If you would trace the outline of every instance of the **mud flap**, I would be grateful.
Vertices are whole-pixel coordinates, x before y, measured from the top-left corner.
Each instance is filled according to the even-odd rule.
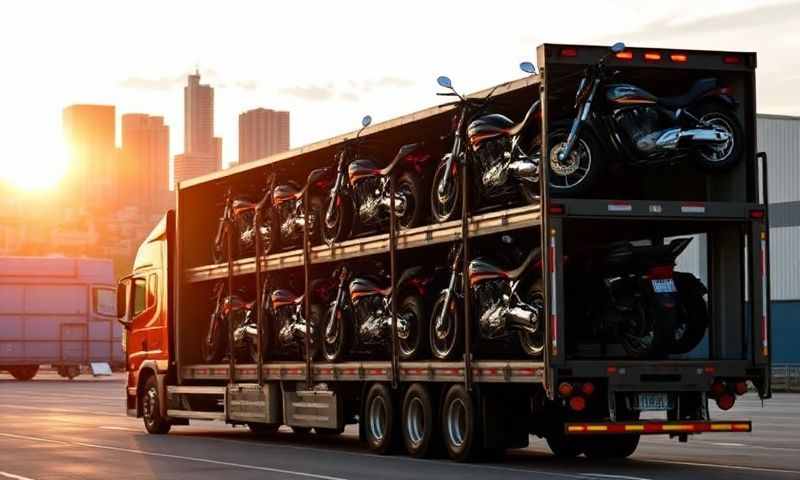
[[[529,423],[527,413],[520,415],[520,413],[529,411],[528,393],[524,387],[519,387],[483,385],[480,390],[480,410],[484,436],[484,448],[491,449],[523,448],[529,446],[529,435],[528,431]]]

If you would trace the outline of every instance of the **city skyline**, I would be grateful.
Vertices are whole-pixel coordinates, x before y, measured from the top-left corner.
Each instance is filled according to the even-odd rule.
[[[239,114],[239,147],[238,164],[250,162],[289,150],[290,146],[290,111],[278,111],[260,107]]]

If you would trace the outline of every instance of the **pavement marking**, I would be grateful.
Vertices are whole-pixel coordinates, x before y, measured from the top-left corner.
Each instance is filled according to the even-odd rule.
[[[13,474],[7,472],[1,471],[0,472],[0,477],[7,478],[15,480],[33,480],[31,478]]]
[[[800,470],[779,469],[775,468],[763,467],[738,466],[734,465],[712,464],[708,463],[692,462],[661,460],[641,459],[642,462],[651,463],[692,466],[714,468],[735,470],[752,471],[775,473],[782,473],[796,475],[800,475]]]
[[[21,435],[6,433],[0,433],[0,436],[10,438],[17,439],[21,439],[42,442],[58,444],[65,445],[69,445],[69,443],[63,441],[31,436]]]
[[[591,473],[583,473],[581,474],[593,478],[615,479],[622,480],[653,480],[645,477],[639,477],[620,475],[613,474]]]
[[[123,427],[117,426],[100,426],[97,428],[107,430],[114,430],[127,431],[134,432],[143,433],[142,429],[138,428]]]
[[[708,442],[711,444],[716,446],[733,447],[746,447],[747,445],[741,443],[725,442]]]
[[[127,415],[123,413],[116,414],[85,410],[80,410],[46,407],[37,407],[24,405],[6,404],[0,404],[0,407],[7,408],[13,408],[26,410],[42,411],[56,413],[74,413],[84,415],[106,416],[121,417],[127,417]]]

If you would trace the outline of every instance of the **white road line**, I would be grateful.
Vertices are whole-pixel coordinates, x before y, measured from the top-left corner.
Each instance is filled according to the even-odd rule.
[[[142,429],[138,428],[123,427],[115,426],[100,426],[97,428],[107,430],[114,430],[127,431],[143,433]]]
[[[645,477],[638,477],[619,475],[612,474],[590,473],[583,473],[581,474],[593,478],[613,479],[624,480],[653,480]]]
[[[94,411],[68,409],[48,407],[37,407],[24,405],[6,404],[0,404],[0,407],[5,408],[10,408],[26,410],[40,411],[56,413],[72,413],[85,415],[104,416],[123,417],[127,417],[127,415],[123,413],[106,413]]]
[[[7,478],[14,480],[33,480],[31,478],[13,474],[7,472],[1,471],[0,472],[0,477]]]
[[[764,472],[775,473],[782,473],[794,475],[800,475],[800,470],[779,469],[766,467],[755,467],[704,463],[662,460],[642,459],[643,462],[652,463],[692,466],[701,467],[725,469],[735,470]]]
[[[723,442],[709,442],[711,445],[727,447],[744,447],[748,445],[746,445],[741,443]]]
[[[9,438],[18,439],[28,440],[41,442],[58,444],[65,445],[69,445],[69,443],[63,441],[37,437],[21,435],[6,433],[0,433],[0,436]]]

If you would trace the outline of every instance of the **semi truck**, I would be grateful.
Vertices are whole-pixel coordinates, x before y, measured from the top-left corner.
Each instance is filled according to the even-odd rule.
[[[79,375],[82,367],[95,363],[121,366],[125,361],[122,349],[122,328],[117,321],[115,284],[112,261],[102,259],[55,257],[0,257],[0,370],[6,370],[17,380],[29,380],[35,377],[41,365],[52,365],[60,376],[72,379]]]
[[[388,230],[322,245],[306,232],[299,248],[236,258],[230,237],[220,263],[212,253],[228,191],[260,190],[274,170],[292,173],[301,185],[311,170],[334,165],[339,152],[358,135],[378,158],[391,159],[400,146],[422,141],[436,159],[448,154],[457,106],[439,105],[257,161],[179,183],[176,204],[140,247],[132,271],[118,284],[118,314],[127,331],[127,414],[143,418],[148,433],[161,434],[194,420],[216,420],[248,426],[256,433],[270,433],[285,424],[298,434],[340,434],[347,424],[357,424],[360,439],[375,453],[403,450],[413,456],[427,456],[442,448],[457,462],[528,445],[532,435],[544,438],[555,455],[606,458],[631,456],[642,435],[667,435],[683,441],[696,434],[752,431],[748,419],[718,421],[710,417],[709,401],[730,410],[739,396],[753,389],[763,399],[770,398],[769,282],[766,154],[755,152],[755,53],[572,45],[546,44],[537,47],[538,73],[468,95],[477,101],[493,94],[492,110],[518,122],[528,112],[539,117],[537,137],[549,140],[566,119],[597,120],[585,101],[600,90],[589,76],[600,60],[612,76],[667,97],[648,96],[638,90],[616,91],[615,102],[671,111],[672,120],[683,115],[680,107],[714,89],[732,98],[730,106],[740,127],[740,162],[719,171],[700,170],[690,161],[671,160],[651,165],[623,165],[621,151],[604,150],[608,166],[589,192],[559,194],[548,179],[565,163],[549,153],[551,140],[540,141],[538,194],[531,201],[478,210],[464,161],[453,160],[453,172],[461,172],[461,215],[450,220],[401,229],[393,212]],[[538,324],[544,340],[541,357],[478,348],[479,332],[470,314],[473,295],[459,296],[461,356],[450,360],[400,359],[397,308],[392,308],[391,338],[386,348],[334,362],[319,360],[306,334],[304,357],[292,360],[270,355],[265,339],[274,327],[262,313],[269,299],[261,293],[264,283],[279,284],[290,276],[306,294],[295,300],[308,310],[315,279],[328,277],[341,266],[367,260],[386,265],[390,289],[381,290],[395,305],[401,266],[443,264],[451,245],[462,245],[461,282],[469,276],[470,248],[508,235],[541,254],[537,264],[542,291]],[[692,238],[708,251],[707,284],[708,325],[701,347],[680,355],[630,356],[614,342],[592,341],[576,313],[588,301],[570,278],[575,259],[601,245],[665,245],[674,237]],[[250,288],[257,320],[258,355],[250,362],[230,352],[221,362],[207,363],[202,348],[215,307],[214,291],[221,286],[229,292]],[[644,129],[645,116],[627,117],[628,127]],[[654,292],[674,291],[671,284],[652,279]],[[235,325],[228,323],[228,339],[233,346]],[[574,134],[578,122],[566,123]],[[539,98],[538,112],[529,107]]]

